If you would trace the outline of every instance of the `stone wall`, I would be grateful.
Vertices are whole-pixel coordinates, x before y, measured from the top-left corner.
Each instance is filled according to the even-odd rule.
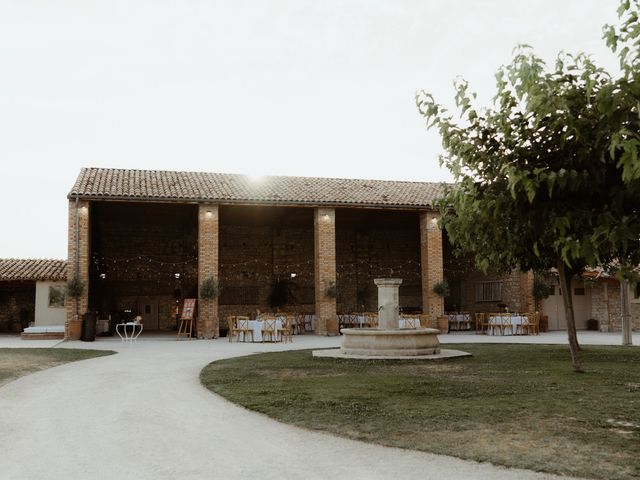
[[[17,333],[21,332],[23,328],[27,327],[29,323],[34,321],[35,315],[35,282],[31,281],[18,282],[10,281],[0,282],[0,333],[11,332]]]
[[[591,288],[591,318],[598,320],[599,327],[600,331],[607,332],[621,332],[622,310],[620,284],[617,280],[611,279],[599,279]],[[631,293],[630,311],[633,330],[640,330],[640,302]]]
[[[452,287],[461,290],[457,294],[460,299],[460,304],[447,305],[453,310],[477,312],[493,312],[504,311],[504,307],[498,307],[504,303],[511,312],[530,312],[535,310],[533,299],[533,285],[532,274],[515,271],[507,275],[493,274],[486,275],[474,269],[453,283]],[[476,284],[496,281],[502,282],[502,294],[500,300],[492,301],[477,301],[476,296]]]

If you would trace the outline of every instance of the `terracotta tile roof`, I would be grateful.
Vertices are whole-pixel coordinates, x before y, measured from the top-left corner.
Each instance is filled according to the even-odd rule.
[[[0,281],[23,280],[66,280],[67,272],[67,263],[65,260],[47,259],[17,259],[12,258],[8,259],[0,259]]]
[[[234,203],[300,204],[317,205],[340,205],[423,208],[432,207],[442,192],[443,184],[436,183],[304,177],[270,176],[257,180],[245,175],[213,173],[93,168],[82,168],[68,198],[76,197],[102,199],[161,200]]]

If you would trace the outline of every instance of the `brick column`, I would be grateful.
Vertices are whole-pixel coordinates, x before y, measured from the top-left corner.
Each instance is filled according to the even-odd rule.
[[[434,212],[420,212],[420,237],[421,259],[422,289],[423,314],[428,314],[431,321],[431,326],[435,325],[437,318],[444,314],[444,299],[433,291],[435,284],[444,280],[443,263],[442,232],[437,223],[438,219],[438,214]]]
[[[211,278],[218,284],[219,279],[218,266],[219,239],[218,235],[219,227],[218,204],[200,204],[198,215],[198,282],[199,288],[206,279]],[[199,338],[214,338],[219,336],[218,302],[218,298],[210,299],[201,298],[199,292],[197,329]]]
[[[536,308],[535,301],[533,294],[534,278],[534,274],[532,270],[527,272],[520,272],[520,283],[521,301],[520,312],[535,312]]]
[[[68,255],[67,276],[69,280],[77,273],[84,286],[82,295],[78,298],[67,298],[66,305],[65,340],[79,339],[70,337],[70,320],[82,320],[82,315],[88,310],[89,282],[90,228],[90,202],[81,199],[76,203],[76,199],[70,199],[68,214]]]
[[[336,299],[328,297],[326,293],[328,286],[336,282],[335,226],[335,208],[316,208],[314,218],[314,239],[315,249],[314,253],[315,273],[315,312],[316,316],[315,333],[321,335],[339,335],[336,313]]]

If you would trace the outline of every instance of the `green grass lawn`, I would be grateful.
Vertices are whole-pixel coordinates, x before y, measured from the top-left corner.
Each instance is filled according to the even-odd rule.
[[[443,454],[502,465],[568,475],[609,479],[640,478],[640,349],[617,347],[582,347],[586,374],[573,373],[567,347],[530,345],[447,345],[472,353],[473,357],[437,362],[360,361],[311,357],[311,351],[269,353],[214,362],[201,371],[201,381],[206,387],[234,402],[284,422],[364,441]]]
[[[41,370],[69,362],[113,354],[113,351],[69,349],[35,348],[0,348],[0,386],[25,375]]]

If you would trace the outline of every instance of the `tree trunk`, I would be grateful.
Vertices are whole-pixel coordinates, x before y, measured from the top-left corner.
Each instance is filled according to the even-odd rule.
[[[631,320],[629,300],[629,280],[624,280],[620,282],[621,293],[622,309],[622,345],[627,346],[632,345],[631,332]]]
[[[558,260],[558,271],[560,279],[560,286],[563,291],[563,300],[567,325],[567,330],[570,350],[573,363],[574,371],[579,372],[584,372],[581,362],[575,322],[571,288],[572,272],[568,276],[563,260]]]

